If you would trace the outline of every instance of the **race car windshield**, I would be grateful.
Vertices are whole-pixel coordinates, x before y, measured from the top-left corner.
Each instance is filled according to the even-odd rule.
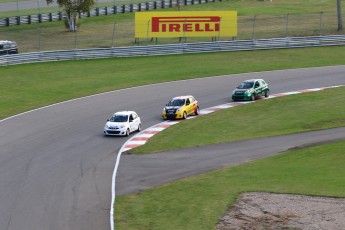
[[[128,115],[115,115],[111,117],[110,121],[113,122],[127,122],[128,120]]]
[[[253,87],[254,82],[243,82],[236,88],[241,89],[248,89]]]
[[[166,105],[171,106],[183,106],[185,102],[185,99],[174,99],[176,100],[172,100]]]

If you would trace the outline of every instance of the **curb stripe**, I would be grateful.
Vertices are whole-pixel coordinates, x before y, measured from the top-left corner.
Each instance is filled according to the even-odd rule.
[[[146,143],[148,139],[157,133],[175,124],[182,122],[184,120],[178,120],[176,121],[165,121],[161,123],[155,125],[145,130],[129,139],[127,144],[123,146],[125,146],[126,151],[131,150],[129,149],[135,148]],[[212,113],[220,110],[227,109],[241,105],[252,103],[256,101],[245,101],[247,102],[233,102],[215,106],[201,110],[199,115],[200,116]],[[318,91],[326,89],[331,88],[341,87],[342,85],[338,86],[334,86],[318,88],[307,89],[301,90],[282,93],[271,95],[267,98],[260,98],[256,100],[257,101],[267,99],[297,94]],[[198,116],[191,116],[186,119],[192,119],[198,117]]]

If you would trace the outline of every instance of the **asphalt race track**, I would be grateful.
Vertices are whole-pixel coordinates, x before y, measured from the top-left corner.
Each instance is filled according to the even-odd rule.
[[[114,112],[122,110],[135,110],[141,116],[144,129],[161,122],[160,112],[171,97],[186,94],[192,94],[199,100],[201,109],[230,102],[231,91],[243,80],[253,78],[263,78],[269,83],[272,94],[304,89],[345,84],[345,66],[332,67],[303,69],[242,74],[167,83],[126,89],[70,101],[47,107],[0,121],[0,229],[7,230],[78,230],[105,230],[110,229],[109,216],[111,201],[111,184],[116,155],[127,138],[115,137],[104,137],[102,131],[107,118]],[[208,170],[262,157],[264,153],[243,156],[241,143],[235,143],[232,148],[239,151],[229,153],[233,157],[226,157],[228,163],[208,162],[213,159],[207,152],[225,153],[229,145],[212,146],[204,147],[201,155],[195,158],[195,150],[184,150],[189,153],[182,157],[183,151],[177,151],[175,156],[168,159],[186,165],[195,165],[188,170],[180,171],[179,167],[169,168],[169,173],[162,173],[166,171],[164,159],[151,160],[149,155],[141,165],[136,165],[140,156],[124,155],[119,168],[116,187],[118,195],[136,191],[204,171],[196,167],[207,167]],[[275,139],[250,141],[245,145],[249,148],[265,149],[269,155],[275,154],[297,145],[309,144],[299,142],[294,145],[293,137],[286,137],[289,143],[283,146],[272,143],[280,143]],[[317,133],[310,139],[310,143],[345,138],[340,135],[345,131],[337,129],[325,134]],[[139,177],[146,168],[151,170],[144,175],[147,179]],[[297,136],[297,140],[307,139],[307,135]],[[150,173],[158,174],[150,178]],[[248,144],[255,143],[254,147]]]

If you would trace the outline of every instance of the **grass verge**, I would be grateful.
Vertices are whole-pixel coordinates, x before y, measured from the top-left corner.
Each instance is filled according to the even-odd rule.
[[[258,51],[212,53],[150,57],[117,58],[109,59],[75,61],[55,62],[0,67],[1,72],[0,79],[0,119],[32,109],[54,103],[97,93],[129,87],[154,83],[237,73],[284,69],[336,65],[345,65],[345,47],[320,47],[297,49],[266,50]]]
[[[338,197],[345,197],[343,186],[345,182],[344,152],[345,146],[345,141],[333,143],[290,152],[229,168],[218,170],[206,174],[184,179],[133,195],[118,197],[116,201],[115,219],[116,229],[187,229],[191,230],[214,229],[218,220],[241,193],[254,191],[311,195]]]
[[[329,89],[317,92],[307,93],[258,101],[254,103],[244,105],[216,112],[206,116],[202,116],[197,119],[187,120],[182,123],[173,126],[157,134],[148,140],[146,144],[137,148],[130,150],[131,153],[148,153],[211,144],[272,136],[304,132],[315,130],[345,126],[345,106],[343,102],[345,98],[345,86],[333,89]],[[188,133],[188,130],[193,130],[193,135],[189,135],[187,139],[182,133]]]

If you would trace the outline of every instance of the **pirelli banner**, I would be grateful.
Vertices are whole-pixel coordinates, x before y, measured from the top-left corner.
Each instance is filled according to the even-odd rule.
[[[202,37],[237,36],[237,11],[177,11],[173,12],[135,12],[135,37],[140,38],[155,37],[159,38],[176,37]]]

